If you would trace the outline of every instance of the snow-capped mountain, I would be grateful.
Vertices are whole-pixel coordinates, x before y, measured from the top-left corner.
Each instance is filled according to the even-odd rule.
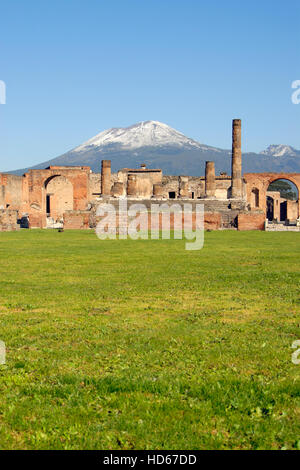
[[[186,136],[178,131],[163,123],[156,121],[144,121],[125,128],[112,128],[100,133],[83,144],[73,150],[73,152],[84,152],[101,147],[102,148],[115,146],[123,150],[133,150],[145,147],[161,147],[168,146],[182,148],[189,147],[192,149],[209,149],[209,147],[202,145],[198,142]]]
[[[138,168],[142,162],[150,168],[161,168],[164,174],[175,175],[188,175],[193,176],[204,175],[206,161],[215,161],[216,174],[222,171],[231,173],[231,150],[225,150],[206,145],[189,138],[166,124],[156,121],[144,121],[125,128],[112,128],[98,134],[81,145],[58,157],[30,168],[42,169],[52,165],[65,165],[72,166],[81,165],[90,166],[93,172],[99,173],[101,168],[101,159],[109,159],[112,163],[112,171],[115,172],[122,168]],[[300,172],[300,152],[288,146],[276,146],[272,145],[267,149],[259,154],[253,153],[243,153],[243,172],[260,172],[265,171],[284,172]],[[25,168],[12,173],[22,174],[29,169]]]
[[[265,150],[259,153],[261,153],[261,154],[275,157],[290,156],[296,156],[300,154],[300,151],[298,151],[292,147],[288,145],[278,144],[280,145],[271,145]]]

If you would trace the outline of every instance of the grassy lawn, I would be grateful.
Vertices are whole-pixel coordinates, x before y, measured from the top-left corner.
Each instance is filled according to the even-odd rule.
[[[300,237],[299,233],[231,232],[206,232],[204,249],[197,251],[184,251],[185,242],[180,240],[126,241],[99,241],[92,231],[55,232],[34,230],[0,234],[0,337],[7,345],[7,365],[0,367],[0,449],[300,449],[300,367],[291,362],[292,342],[300,338]]]

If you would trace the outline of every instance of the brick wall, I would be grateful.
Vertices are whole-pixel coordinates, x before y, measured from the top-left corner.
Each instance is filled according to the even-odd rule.
[[[204,226],[205,230],[209,230],[208,229],[212,230],[216,230],[220,229],[222,224],[221,217],[221,213],[213,213],[205,212],[204,215]]]
[[[95,209],[91,211],[67,211],[64,215],[64,229],[82,229],[95,228],[101,217],[96,217]],[[205,230],[219,230],[222,225],[222,220],[221,213],[213,213],[205,212],[204,217],[204,226]],[[173,213],[171,213],[170,220],[170,230],[177,229],[184,227],[184,216],[182,215],[179,219],[175,219]],[[191,228],[194,230],[196,226],[196,214],[193,212],[191,221],[188,217],[185,226],[187,228],[190,220],[192,223]],[[155,218],[152,222],[154,228],[162,229],[162,215],[160,214],[158,218],[158,227],[155,226]],[[151,229],[151,214],[148,212],[148,228]],[[118,211],[117,214],[116,222],[119,223]],[[180,222],[178,228],[176,222],[176,221]]]
[[[28,219],[28,227],[31,228],[44,228],[46,225],[46,215],[39,213],[35,214],[29,214]]]
[[[95,228],[98,219],[95,214],[95,211],[67,211],[64,215],[64,229],[84,229]],[[264,213],[259,211],[260,212],[246,212],[238,214],[238,230],[264,230],[265,218]],[[218,230],[222,228],[222,214],[218,212],[204,212],[204,226],[205,230]],[[170,227],[174,230],[174,215],[171,213]],[[148,214],[148,227],[151,228],[151,223],[150,214]],[[195,213],[193,213],[193,228],[195,228]],[[161,215],[159,218],[159,227],[161,230]],[[117,218],[117,224],[118,222],[118,216]]]
[[[0,232],[7,231],[15,231],[19,229],[20,228],[18,224],[17,225],[18,212],[13,210],[0,210]]]
[[[251,212],[247,213],[242,213],[238,214],[238,230],[242,231],[251,230],[264,230],[265,222],[265,214],[262,212]]]
[[[89,211],[68,211],[64,213],[64,229],[89,229],[91,225],[91,221],[90,220],[91,216],[91,212]]]

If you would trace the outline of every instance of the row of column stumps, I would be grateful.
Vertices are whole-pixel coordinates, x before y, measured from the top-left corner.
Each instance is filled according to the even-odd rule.
[[[232,172],[231,197],[234,199],[238,199],[242,198],[242,161],[241,138],[241,119],[234,119],[232,123]],[[215,167],[215,163],[211,161],[207,161],[205,171],[205,196],[208,198],[214,198],[216,190]],[[111,160],[102,160],[101,173],[101,194],[104,196],[111,196]],[[127,194],[132,196],[136,194],[136,175],[128,175],[127,190]],[[161,195],[162,189],[162,184],[156,184],[154,190],[154,195],[158,196]]]

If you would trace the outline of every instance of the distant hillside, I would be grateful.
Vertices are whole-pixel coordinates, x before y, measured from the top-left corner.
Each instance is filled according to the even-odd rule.
[[[165,174],[171,174],[175,175],[184,174],[193,176],[204,175],[206,160],[215,161],[217,173],[224,171],[230,173],[231,167],[231,151],[208,146],[189,138],[167,125],[154,121],[147,121],[125,128],[113,128],[103,132],[76,148],[58,157],[30,168],[37,169],[41,169],[51,165],[83,165],[90,166],[93,172],[100,172],[102,158],[112,160],[112,168],[114,172],[122,168],[134,168],[139,167],[141,163],[146,163],[149,168],[161,168]],[[259,154],[253,153],[243,153],[243,172],[300,172],[300,152],[287,145],[272,145]],[[30,169],[25,167],[12,173],[21,174]]]

